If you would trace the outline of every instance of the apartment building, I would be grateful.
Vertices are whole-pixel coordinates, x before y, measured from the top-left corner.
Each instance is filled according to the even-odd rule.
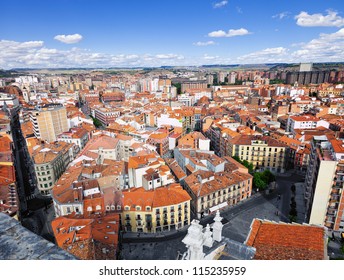
[[[53,142],[57,140],[58,135],[69,130],[66,108],[61,106],[57,106],[55,107],[48,107],[40,109],[36,111],[31,112],[30,119],[32,123],[35,137],[49,142]]]
[[[201,80],[196,80],[194,81],[186,81],[181,83],[181,92],[183,93],[188,90],[191,89],[206,89],[207,87],[207,81]]]
[[[209,151],[210,149],[210,139],[209,139],[206,137],[200,132],[195,131],[195,132],[190,133],[182,137],[178,140],[178,147],[195,149],[200,150]]]
[[[119,158],[118,156],[119,152],[119,140],[115,138],[111,137],[107,135],[102,134],[100,135],[95,136],[90,140],[89,140],[83,150],[81,151],[80,156],[84,155],[94,159],[99,157],[100,156],[102,160],[106,159],[115,160]]]
[[[61,176],[65,171],[69,163],[73,161],[75,155],[74,144],[70,143],[56,141],[52,144],[44,143],[34,146],[31,156],[34,164],[34,168],[37,180],[37,186],[42,195],[49,195],[55,183]]]
[[[121,214],[121,218],[124,229],[128,232],[151,232],[153,233],[180,229],[190,224],[190,195],[178,184],[172,184],[168,186],[150,190],[145,190],[144,188],[140,188],[123,191],[124,199],[124,208]]]
[[[147,190],[152,189],[169,184],[174,182],[173,177],[168,167],[163,159],[154,154],[152,154],[141,156],[130,156],[128,164],[129,188],[136,188],[143,187]]]
[[[112,108],[100,107],[102,108],[95,108],[94,111],[94,117],[100,121],[104,126],[108,126],[109,124],[114,122],[120,115],[120,111],[118,109]]]
[[[306,217],[311,225],[312,224],[322,225],[332,230],[340,231],[344,232],[344,198],[343,193],[344,171],[344,155],[343,140],[336,139],[331,135],[326,136],[314,136],[311,145],[311,152],[309,164],[305,180]]]
[[[314,128],[322,126],[326,128],[329,128],[329,123],[326,121],[311,115],[305,115],[301,116],[290,116],[288,119],[286,130],[288,132],[292,132],[293,134],[295,129],[314,129]]]
[[[286,160],[287,148],[288,146],[268,136],[252,135],[242,135],[229,140],[229,156],[238,156],[242,160],[246,160],[252,164],[256,170],[261,170],[268,169],[273,172],[284,173],[286,168]]]
[[[191,205],[192,211],[196,214],[198,218],[202,218],[203,216],[214,212],[219,209],[237,204],[239,202],[246,199],[251,196],[252,186],[252,175],[237,171],[234,172],[230,171],[225,171],[217,173],[210,171],[198,170],[184,179],[185,189],[188,192],[192,199]]]
[[[52,195],[56,216],[65,216],[74,213],[82,215],[93,215],[120,212],[123,207],[123,202],[121,190],[124,184],[123,180],[124,174],[124,163],[119,161],[107,160],[102,165],[93,160],[83,160],[69,167],[66,171],[55,184],[52,191]]]
[[[174,155],[175,159],[184,172],[188,175],[197,171],[198,170],[202,170],[207,171],[209,170],[213,172],[223,172],[225,167],[225,160],[224,160],[216,155],[211,151],[201,151],[193,149],[187,149],[175,148]]]
[[[154,133],[150,134],[146,142],[151,145],[155,146],[157,149],[157,151],[161,157],[167,157],[169,154],[169,137],[168,133],[164,132],[156,132],[158,133]]]
[[[182,103],[186,106],[192,106],[194,105],[196,101],[195,102],[195,97],[193,93],[186,92],[186,93],[179,94],[178,97],[178,101]]]
[[[73,128],[72,128],[68,131],[61,133],[63,134],[58,135],[57,141],[61,141],[69,143],[73,143],[78,149],[77,148],[77,153],[81,151],[85,146],[89,140],[89,135],[87,130],[81,127],[75,127]]]

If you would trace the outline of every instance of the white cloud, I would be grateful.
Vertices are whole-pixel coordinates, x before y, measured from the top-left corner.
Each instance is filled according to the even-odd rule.
[[[300,44],[300,49],[293,52],[291,56],[293,60],[308,61],[317,61],[321,62],[330,61],[344,61],[344,51],[343,53],[344,45],[344,27],[336,32],[327,34],[324,33],[320,34],[318,38],[312,40],[307,43]]]
[[[0,40],[0,68],[8,69],[13,68],[23,68],[27,67],[38,68],[75,67],[113,67],[118,66],[122,67],[129,66],[149,66],[176,65],[181,64],[185,61],[183,55],[170,53],[166,54],[161,53],[153,55],[151,54],[110,54],[95,52],[89,50],[77,48],[74,47],[68,50],[61,50],[45,47],[43,41],[36,41],[20,42],[4,40]]]
[[[311,15],[306,12],[302,11],[297,15],[295,17],[297,25],[305,27],[313,27],[317,26],[330,27],[339,27],[344,26],[344,18],[341,17],[337,15],[337,12],[329,10],[328,9],[327,14],[327,15],[320,14],[320,13]]]
[[[240,56],[235,61],[239,63],[265,63],[284,62],[288,63],[303,62],[337,62],[344,61],[344,28],[341,29],[333,33],[323,33],[319,34],[318,38],[313,39],[308,42],[297,43],[291,44],[292,51],[284,47],[268,48]]]
[[[283,47],[277,47],[275,48],[268,48],[258,51],[254,52],[244,55],[237,57],[238,61],[246,63],[259,63],[276,62],[280,62],[285,60],[287,56],[287,49]]]
[[[219,58],[219,56],[214,56],[206,54],[204,54],[202,58],[205,60],[214,60]]]
[[[282,12],[272,16],[272,18],[277,18],[281,20],[284,18],[288,18],[290,14],[290,12],[285,11],[287,12]]]
[[[184,59],[184,57],[180,55],[174,54],[159,54],[155,55],[155,58],[160,59],[168,59],[168,60],[172,59],[176,59],[181,60],[179,59]]]
[[[71,35],[57,35],[53,38],[63,43],[68,44],[74,44],[80,42],[82,39],[83,38],[82,35],[78,34],[75,34]]]
[[[214,8],[220,8],[227,5],[228,3],[228,1],[220,1],[222,2],[218,2],[213,5]]]
[[[208,36],[211,37],[228,37],[241,36],[251,34],[248,30],[244,28],[239,28],[241,29],[231,29],[227,32],[226,32],[222,30],[215,31],[208,33]]]
[[[213,41],[209,41],[203,42],[198,41],[200,42],[193,43],[193,45],[198,46],[205,46],[213,45],[217,44]]]

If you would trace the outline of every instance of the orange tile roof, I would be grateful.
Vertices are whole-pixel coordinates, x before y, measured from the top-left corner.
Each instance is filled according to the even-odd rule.
[[[141,156],[137,156],[129,157],[128,167],[129,169],[132,168],[134,169],[148,166],[152,163],[157,161],[158,159],[158,157],[156,155],[152,154],[146,154],[148,155]]]
[[[11,144],[12,142],[8,137],[0,136],[0,152],[11,152]]]
[[[0,165],[0,185],[8,185],[15,182],[16,181],[15,172],[14,166],[6,165]]]
[[[171,185],[163,187],[156,188],[155,190],[151,190],[147,191],[142,187],[123,191],[124,199],[124,207],[129,206],[131,211],[135,211],[135,206],[140,206],[142,211],[146,211],[146,205],[152,208],[168,206],[186,202],[191,200],[191,198],[187,192],[178,184],[171,184]]]
[[[266,260],[321,260],[326,258],[325,231],[324,227],[307,225],[278,223],[267,221],[263,221],[258,219],[254,219],[251,225],[251,229],[245,243],[249,246],[256,248],[255,259]]]
[[[185,180],[185,182],[196,197],[201,197],[210,194],[228,187],[229,186],[243,182],[252,179],[252,175],[247,173],[235,172],[228,172],[216,173],[209,171],[199,170],[188,176]],[[199,182],[197,176],[199,175],[203,179],[207,178],[212,180],[203,183]],[[213,179],[210,178],[213,177]]]
[[[320,119],[311,115],[306,115],[302,116],[291,116],[289,117],[295,121],[299,121],[297,122],[304,121],[320,121]]]

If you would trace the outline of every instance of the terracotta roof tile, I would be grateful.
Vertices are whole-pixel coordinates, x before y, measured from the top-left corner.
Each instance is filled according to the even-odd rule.
[[[307,225],[278,223],[267,221],[263,221],[258,219],[254,219],[251,225],[251,229],[246,241],[246,245],[251,246],[256,248],[255,259],[268,260],[319,260],[326,259],[325,231],[324,227]]]

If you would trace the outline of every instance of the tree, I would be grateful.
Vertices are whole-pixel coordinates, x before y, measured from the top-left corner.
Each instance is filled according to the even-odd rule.
[[[102,123],[99,119],[95,118],[94,117],[90,115],[91,119],[92,118],[94,126],[98,128],[101,127],[102,127],[103,124]]]
[[[274,181],[275,181],[275,175],[269,170],[264,170],[262,173],[262,178],[265,182],[270,183]]]
[[[181,90],[181,83],[173,83],[173,86],[175,86],[177,90],[177,94],[181,94],[182,93]]]
[[[232,158],[238,162],[243,165],[247,168],[248,168],[249,172],[249,173],[253,173],[254,169],[254,168],[253,164],[249,162],[246,160],[242,161],[238,156],[233,156]]]
[[[260,172],[256,172],[253,176],[253,182],[254,186],[260,190],[264,190],[267,186],[267,183],[262,179],[261,174]]]

